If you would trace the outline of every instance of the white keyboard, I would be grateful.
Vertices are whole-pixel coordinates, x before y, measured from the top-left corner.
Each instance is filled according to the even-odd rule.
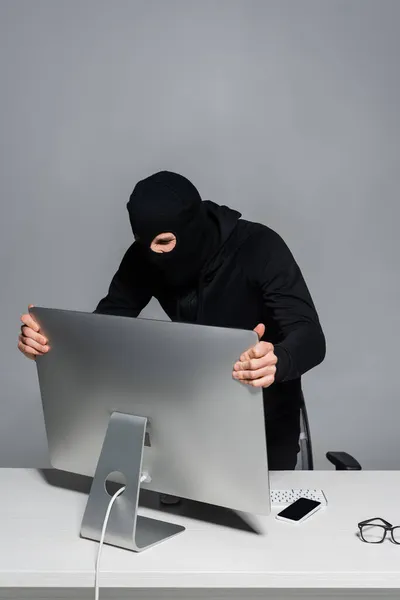
[[[327,505],[327,501],[325,496],[322,490],[314,489],[288,489],[284,490],[270,490],[271,503],[272,507],[287,506],[302,497],[318,501],[325,506]]]

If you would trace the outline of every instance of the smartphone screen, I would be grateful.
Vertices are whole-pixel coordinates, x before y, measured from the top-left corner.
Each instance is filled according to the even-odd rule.
[[[293,521],[299,521],[306,515],[313,510],[318,507],[321,503],[317,501],[304,498],[299,498],[299,499],[279,513],[278,516]]]

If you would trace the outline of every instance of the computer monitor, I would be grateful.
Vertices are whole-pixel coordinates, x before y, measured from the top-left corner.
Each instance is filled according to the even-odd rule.
[[[243,352],[257,342],[257,335],[251,331],[34,307],[30,310],[49,342],[50,351],[36,360],[51,462],[54,468],[94,477],[81,532],[84,537],[99,539],[102,520],[109,498],[103,482],[112,471],[122,473],[126,481],[126,490],[118,499],[111,515],[106,542],[138,551],[178,532],[172,525],[144,518],[137,514],[139,487],[150,490],[255,514],[269,514],[270,498],[262,391],[233,380],[232,367]]]

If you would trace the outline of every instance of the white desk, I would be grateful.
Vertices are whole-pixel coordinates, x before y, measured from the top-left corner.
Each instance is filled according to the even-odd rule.
[[[336,472],[280,472],[272,475],[272,488],[304,487],[323,488],[330,506],[299,526],[282,523],[271,517],[259,520],[266,533],[261,535],[219,524],[213,524],[191,517],[160,513],[152,509],[145,509],[146,514],[185,524],[187,531],[143,553],[139,554],[108,546],[103,548],[100,598],[171,599],[296,598],[375,598],[400,597],[400,548],[389,541],[375,546],[363,543],[356,537],[358,520],[380,515],[394,524],[400,524],[400,472]],[[0,469],[0,598],[52,598],[93,598],[94,568],[97,544],[79,537],[80,524],[87,498],[84,493],[54,486],[48,483],[39,471],[20,469]]]

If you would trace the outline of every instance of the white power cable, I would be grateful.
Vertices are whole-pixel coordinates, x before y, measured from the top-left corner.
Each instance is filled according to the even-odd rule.
[[[116,500],[125,490],[127,486],[122,486],[110,499],[109,505],[108,505],[103,523],[101,535],[98,550],[96,562],[95,579],[95,600],[99,600],[99,585],[100,563],[103,545],[109,519],[110,515],[113,505]],[[140,479],[140,483],[147,482],[148,480],[148,474],[143,474]]]

